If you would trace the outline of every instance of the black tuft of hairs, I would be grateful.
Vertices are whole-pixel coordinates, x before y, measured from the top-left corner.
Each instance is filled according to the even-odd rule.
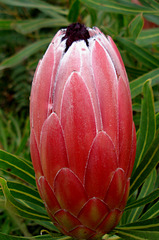
[[[83,40],[85,41],[87,46],[89,46],[88,41],[88,40],[90,37],[89,33],[86,27],[85,26],[85,25],[78,23],[74,23],[70,25],[67,28],[65,36],[62,38],[62,42],[64,39],[68,39],[66,40],[66,44],[65,53],[74,41]]]

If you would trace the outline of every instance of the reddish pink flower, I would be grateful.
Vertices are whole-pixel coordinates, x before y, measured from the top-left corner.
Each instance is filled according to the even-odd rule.
[[[128,80],[124,65],[119,52],[114,42],[109,36],[105,37],[103,33],[97,28],[86,28],[79,23],[70,25],[67,29],[60,30],[55,36],[49,46],[43,58],[39,63],[34,77],[31,94],[30,118],[31,126],[31,155],[36,175],[36,179],[39,191],[48,212],[54,224],[63,233],[81,239],[96,238],[108,232],[116,226],[120,219],[128,197],[129,191],[130,178],[135,157],[136,145],[136,134],[132,116],[132,109],[130,92]]]

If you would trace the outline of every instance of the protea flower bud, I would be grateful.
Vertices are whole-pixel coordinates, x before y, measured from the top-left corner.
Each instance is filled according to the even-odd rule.
[[[64,234],[80,239],[91,239],[99,237],[108,232],[116,226],[120,219],[128,197],[129,191],[130,177],[132,170],[135,156],[136,144],[136,134],[132,116],[132,109],[129,85],[127,76],[123,62],[115,44],[109,36],[105,37],[103,33],[97,28],[87,28],[83,25],[78,23],[70,25],[67,29],[60,30],[55,36],[49,46],[43,58],[39,63],[34,77],[31,94],[31,155],[36,175],[37,184],[41,197],[45,204],[47,211],[56,227]]]

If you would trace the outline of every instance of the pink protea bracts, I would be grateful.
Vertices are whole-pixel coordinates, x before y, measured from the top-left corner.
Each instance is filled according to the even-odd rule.
[[[132,109],[130,91],[126,71],[119,52],[114,42],[109,36],[105,37],[103,33],[97,28],[86,28],[82,25],[77,23],[71,25],[66,29],[60,30],[55,36],[49,46],[43,58],[39,63],[34,77],[31,94],[30,116],[31,132],[31,155],[36,175],[37,184],[41,197],[44,202],[49,215],[55,225],[64,234],[80,239],[91,239],[99,237],[113,229],[118,223],[120,219],[128,197],[129,191],[130,177],[134,163],[136,147],[136,134],[132,116]]]

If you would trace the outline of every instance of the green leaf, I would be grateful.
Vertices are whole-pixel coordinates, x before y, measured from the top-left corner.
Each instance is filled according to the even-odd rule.
[[[145,19],[151,22],[156,24],[157,25],[158,25],[159,19],[159,17],[155,15],[151,14],[153,15],[147,15],[143,14]]]
[[[156,115],[156,128],[159,129],[159,111]]]
[[[153,218],[145,220],[141,221],[138,221],[128,224],[123,225],[115,228],[115,229],[120,230],[124,230],[128,231],[133,230],[152,231],[159,231],[159,219],[157,218]]]
[[[159,197],[159,189],[154,190],[152,193],[151,193],[145,197],[134,201],[128,204],[127,205],[125,209],[125,211],[127,211],[133,208],[136,208],[147,204],[155,200]]]
[[[155,110],[156,113],[159,112],[159,101],[155,101],[157,102],[154,102]]]
[[[0,30],[10,30],[13,28],[11,26],[12,20],[8,20],[0,19]]]
[[[136,44],[137,44],[143,47],[144,45],[144,47],[152,44],[159,44],[159,28],[151,28],[153,29],[148,29],[141,31],[136,40]]]
[[[145,212],[140,218],[139,220],[142,221],[140,220],[145,220],[150,218],[154,218],[156,215],[156,217],[159,216],[159,200],[153,205],[152,206],[152,207]]]
[[[134,80],[130,82],[130,86],[131,94],[132,99],[138,95],[142,93],[143,86],[144,84],[147,80],[151,80],[151,86],[153,86],[159,84],[159,68],[158,68],[154,70],[149,72]]]
[[[31,237],[26,237],[14,236],[5,234],[0,232],[0,240],[24,240],[22,239],[27,240],[32,240],[37,239],[44,240],[42,239],[46,240],[44,239],[49,240],[68,240],[72,238],[68,236],[55,235],[55,237],[52,236],[48,234],[44,235],[35,236]]]
[[[79,14],[80,8],[80,4],[79,0],[74,0],[72,4],[69,12],[68,19],[70,22],[77,22],[77,21]]]
[[[22,160],[22,159],[15,156],[2,150],[0,150],[0,169],[1,169],[8,172],[8,173],[13,175],[23,180],[27,183],[33,185],[34,187],[36,186],[35,181],[35,175],[33,167],[31,166],[31,162],[27,162],[26,160]]]
[[[2,117],[2,112],[0,112],[0,139],[1,147],[2,145],[4,149],[7,149],[7,138],[5,129],[3,121],[1,115]]]
[[[134,209],[132,209],[131,213],[130,213],[128,218],[127,219],[127,223],[130,222],[132,222],[138,219],[141,214],[142,210],[143,212],[144,205],[148,204],[149,202],[153,201],[158,197],[159,197],[159,192],[158,191],[156,192],[153,192],[154,187],[154,182],[155,184],[157,176],[156,172],[156,168],[155,170],[154,168],[150,175],[146,178],[146,180],[142,186],[137,196],[137,200],[136,198],[135,201],[130,204],[131,205],[138,203],[143,203],[143,205],[139,206],[138,206]],[[154,193],[150,194],[152,192]],[[148,195],[149,194],[151,195]]]
[[[13,6],[28,8],[34,8],[38,9],[43,12],[44,12],[53,17],[57,17],[60,16],[56,13],[58,13],[66,15],[67,13],[67,11],[62,9],[59,7],[48,3],[41,0],[33,0],[35,1],[29,0],[0,0],[0,3],[2,3]]]
[[[27,117],[24,129],[23,135],[17,150],[16,149],[16,153],[14,154],[18,155],[22,152],[25,147],[28,140],[28,138],[30,131],[30,124],[29,117]]]
[[[135,39],[137,38],[143,27],[144,22],[143,19],[142,15],[140,14],[136,16],[135,17],[130,23],[129,26],[129,32],[131,36]]]
[[[134,223],[123,225],[115,228],[113,231],[117,235],[118,235],[124,239],[131,240],[157,240],[159,236],[159,219],[155,218],[154,218],[146,220],[134,222]]]
[[[153,141],[151,145],[144,156],[143,160],[141,162],[137,168],[132,176],[131,181],[130,192],[130,196],[137,190],[149,175],[154,168],[155,168],[158,163],[159,155],[159,129],[156,133],[155,139]]]
[[[155,240],[159,239],[159,233],[158,231],[154,232],[153,230],[153,232],[145,230],[146,231],[130,230],[116,230],[115,233],[119,236],[123,238],[121,239],[132,240]]]
[[[2,70],[6,68],[13,67],[17,65],[23,61],[25,59],[29,57],[37,52],[43,48],[47,48],[45,47],[51,42],[52,38],[48,38],[46,39],[40,40],[24,48],[20,51],[14,55],[4,60],[0,65],[0,70]]]
[[[14,214],[22,216],[24,218],[35,219],[47,221],[48,220],[49,222],[49,219],[47,215],[39,212],[30,207],[28,207],[20,202],[14,198],[10,191],[8,187],[7,182],[6,180],[0,177],[0,183],[5,197],[6,203],[6,208],[8,208]]]
[[[159,3],[158,3],[154,0],[140,0],[141,3],[146,6],[151,6],[152,8],[159,9]]]
[[[157,14],[158,16],[158,10],[155,10],[151,8],[146,7],[133,4],[127,1],[120,1],[121,3],[118,1],[112,0],[97,0],[99,1],[93,0],[81,0],[81,2],[85,5],[90,8],[93,8],[97,10],[101,10],[106,12],[110,12],[124,14],[129,14],[136,15],[141,13],[142,12],[146,14]]]
[[[35,19],[19,21],[13,22],[11,26],[12,28],[13,29],[23,34],[27,34],[38,30],[42,28],[52,28],[56,27],[67,26],[69,23],[66,18],[48,19],[50,18],[46,19],[41,18],[39,19]]]
[[[128,40],[129,39],[118,37],[118,36],[114,38],[120,43],[120,44],[124,46],[125,50],[126,50],[136,59],[142,63],[149,68],[154,68],[159,67],[159,59],[155,57],[148,51],[141,47],[137,45],[132,41]]]
[[[132,107],[133,111],[140,112],[141,112],[141,104],[137,103],[133,103],[135,104],[132,104]],[[155,101],[157,102],[154,102],[155,113],[159,112],[159,101]]]
[[[7,185],[9,190],[10,190],[10,192],[13,196],[14,198],[23,200],[29,202],[30,202],[43,208],[44,208],[44,205],[38,193],[38,191],[36,191],[36,190],[29,187],[23,184],[11,181],[7,181]]]
[[[143,91],[142,108],[141,112],[140,129],[139,135],[137,141],[136,159],[135,160],[133,171],[138,167],[143,158],[144,155],[147,150],[152,142],[154,138],[156,129],[155,120],[154,102],[153,97],[153,92],[149,81],[148,81],[144,84]]]

